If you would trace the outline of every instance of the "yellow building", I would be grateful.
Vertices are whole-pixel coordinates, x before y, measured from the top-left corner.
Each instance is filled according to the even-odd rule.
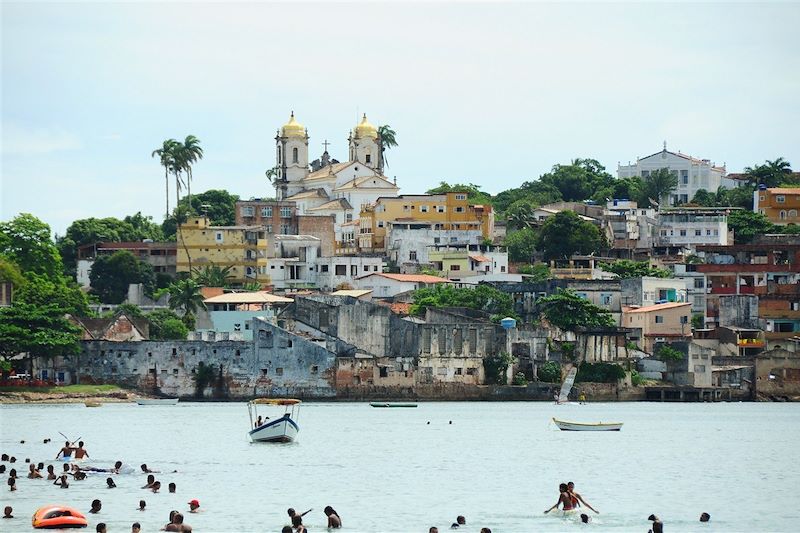
[[[360,212],[358,243],[361,250],[380,251],[385,250],[387,230],[389,225],[395,222],[429,224],[433,230],[480,230],[484,238],[491,238],[494,228],[494,215],[491,205],[470,205],[466,192],[449,192],[444,194],[428,195],[403,195],[396,197],[379,197],[375,204],[366,206]]]
[[[211,226],[208,219],[204,217],[190,217],[185,224],[181,225],[180,231],[177,235],[177,272],[190,273],[190,260],[192,269],[201,269],[207,266],[231,267],[230,282],[236,284],[258,282],[269,283],[269,275],[259,275],[258,258],[266,256],[266,248],[259,248],[259,238],[263,244],[266,235],[264,226]]]
[[[800,224],[800,188],[778,187],[780,188],[760,188],[754,192],[754,211],[764,215],[774,224],[781,225],[796,224]]]

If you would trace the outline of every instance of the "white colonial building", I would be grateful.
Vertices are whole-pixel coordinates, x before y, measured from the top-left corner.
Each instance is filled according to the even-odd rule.
[[[657,242],[663,246],[685,246],[691,248],[700,244],[707,244],[724,245],[733,244],[733,236],[729,234],[727,218],[733,210],[742,209],[729,207],[719,208],[689,207],[664,209],[658,212],[659,235]]]
[[[678,178],[678,187],[670,193],[668,198],[654,199],[660,202],[666,202],[670,205],[677,205],[690,202],[699,189],[703,189],[710,192],[716,192],[721,185],[731,189],[737,185],[733,180],[726,178],[727,173],[725,166],[718,166],[707,159],[700,159],[677,152],[668,151],[665,142],[662,151],[637,159],[634,164],[618,165],[617,173],[619,178],[638,176],[644,178],[648,177],[651,173],[663,168],[669,169],[672,174]]]
[[[379,197],[398,196],[399,187],[383,174],[383,143],[378,129],[370,123],[365,114],[362,120],[350,133],[348,140],[348,160],[342,163],[332,158],[326,149],[320,158],[309,163],[308,143],[309,139],[307,130],[297,122],[292,112],[289,122],[280,129],[276,137],[276,163],[277,175],[274,182],[278,199],[296,202],[298,215],[335,216],[335,234],[342,235],[342,225],[357,219],[362,205],[373,204]]]

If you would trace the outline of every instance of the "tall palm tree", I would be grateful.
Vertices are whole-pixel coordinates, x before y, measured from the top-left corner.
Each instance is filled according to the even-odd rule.
[[[203,158],[203,150],[200,146],[200,141],[195,135],[188,135],[182,144],[178,143],[177,149],[182,166],[186,174],[187,195],[189,199],[189,204],[191,207],[191,193],[192,167],[194,163]]]
[[[177,281],[169,286],[168,289],[170,296],[169,305],[172,310],[183,310],[183,321],[188,326],[194,323],[194,318],[198,310],[206,308],[200,285],[192,279],[187,278],[182,280]]]
[[[382,159],[388,167],[388,161],[385,154],[386,150],[398,146],[396,139],[396,132],[388,125],[381,125],[378,129],[379,137],[381,141],[381,145]]]
[[[265,175],[270,184],[272,184],[276,189],[276,199],[279,195],[277,193],[278,185],[278,181],[279,171],[280,167],[276,166],[269,169],[265,172]]]
[[[162,146],[151,153],[151,157],[155,157],[158,156],[160,163],[165,169],[166,205],[165,218],[169,218],[169,174],[174,164],[175,146],[179,144],[175,139],[168,139],[163,142]]]

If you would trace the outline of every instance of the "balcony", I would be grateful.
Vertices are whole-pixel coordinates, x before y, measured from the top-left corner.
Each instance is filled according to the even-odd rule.
[[[754,338],[740,338],[737,343],[739,347],[750,348],[757,348],[766,346],[766,341],[764,339]]]

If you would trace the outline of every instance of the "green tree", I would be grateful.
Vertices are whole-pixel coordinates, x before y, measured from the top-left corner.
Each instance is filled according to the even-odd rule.
[[[179,143],[175,148],[175,158],[182,168],[186,173],[187,196],[191,203],[191,186],[193,165],[199,160],[203,158],[203,150],[200,146],[200,141],[195,135],[188,135],[185,139],[183,143]]]
[[[737,210],[732,212],[728,217],[728,228],[734,232],[734,239],[736,244],[742,244],[750,242],[755,236],[773,232],[774,226],[763,214],[742,210]]]
[[[540,281],[545,281],[551,278],[551,272],[549,266],[543,263],[537,263],[535,264],[523,265],[518,269],[518,273],[529,276],[529,281],[539,282]]]
[[[171,217],[166,220],[162,226],[166,238],[174,238],[177,232],[177,216],[180,215],[185,217],[205,213],[211,225],[230,226],[235,224],[235,204],[239,199],[239,195],[233,195],[224,190],[212,189],[199,194],[185,197],[180,200],[179,206],[183,208],[183,212],[174,211]]]
[[[213,264],[204,266],[202,269],[196,268],[192,270],[193,278],[200,286],[209,287],[221,287],[226,288],[230,286],[230,281],[233,277],[230,273],[233,267],[229,266],[222,267]]]
[[[575,381],[580,382],[611,383],[616,383],[620,380],[625,378],[626,372],[620,365],[602,362],[596,363],[591,363],[583,361],[579,366]]]
[[[114,309],[107,312],[104,316],[108,317],[112,317],[119,313],[123,313],[132,318],[146,318],[144,313],[138,305],[131,303],[126,302],[119,305]]]
[[[168,288],[170,296],[169,304],[171,309],[176,310],[181,310],[183,314],[183,322],[189,327],[193,327],[194,319],[198,310],[206,308],[200,285],[192,279],[183,279],[175,282]]]
[[[567,289],[560,289],[556,294],[539,298],[536,302],[539,313],[552,324],[566,331],[574,331],[579,327],[612,327],[616,324],[610,312],[593,304],[588,300],[577,295],[574,291]]]
[[[0,308],[0,355],[6,360],[20,353],[28,353],[32,369],[32,359],[77,354],[80,349],[79,345],[80,331],[66,319],[62,308],[55,304],[39,305],[15,301],[11,306]]]
[[[487,383],[492,384],[507,385],[506,374],[509,365],[514,362],[514,358],[509,354],[505,352],[491,355],[484,358],[483,361],[484,369]]]
[[[509,207],[517,201],[524,200],[532,205],[537,206],[548,204],[562,200],[562,195],[558,188],[551,184],[547,184],[540,181],[526,181],[519,187],[506,190],[501,192],[493,198],[492,202],[494,207],[499,213],[504,214]]]
[[[559,383],[561,380],[561,366],[556,361],[548,361],[537,368],[537,376],[540,381],[547,383]]]
[[[539,232],[536,243],[536,248],[541,251],[547,260],[560,259],[569,259],[574,253],[587,254],[597,253],[603,248],[604,240],[599,230],[594,224],[581,220],[577,214],[571,211],[560,211],[546,220]]]
[[[492,200],[491,195],[481,190],[479,186],[474,184],[460,184],[458,183],[451,185],[446,182],[442,181],[439,186],[426,191],[426,194],[444,194],[448,192],[457,192],[466,193],[468,200],[471,205],[479,204],[486,205],[492,205]]]
[[[27,271],[24,275],[24,281],[15,293],[15,302],[44,307],[50,305],[56,306],[64,314],[68,313],[77,316],[91,316],[86,295],[74,281],[62,276],[50,277]]]
[[[93,263],[90,275],[90,282],[93,293],[97,295],[103,303],[118,304],[123,302],[127,297],[129,284],[143,283],[146,294],[151,295],[155,289],[155,275],[151,266],[136,258],[130,251],[121,250],[109,255],[100,255]]]
[[[704,189],[698,189],[694,196],[690,202],[699,206],[708,207],[717,206],[717,196]]]
[[[150,340],[186,340],[189,330],[182,320],[174,312],[164,309],[158,309],[145,315],[150,324]]]
[[[670,193],[678,187],[679,181],[678,176],[670,171],[667,167],[652,172],[647,176],[643,178],[643,186],[639,200],[639,204],[645,206],[651,206],[652,200],[655,200],[660,206],[664,206],[668,205],[668,197]]]
[[[42,274],[50,278],[58,278],[62,272],[62,261],[57,249],[51,238],[51,231],[48,225],[32,215],[24,213],[7,222],[0,222],[0,253],[19,268],[21,272]]]
[[[772,161],[766,160],[764,164],[747,167],[743,170],[749,182],[753,187],[760,185],[764,185],[769,188],[773,188],[785,184],[791,179],[792,173],[791,164],[782,157],[779,157]]]
[[[682,352],[671,347],[667,345],[663,345],[658,349],[656,354],[657,358],[665,362],[670,361],[678,361],[682,360],[686,356]]]
[[[651,277],[666,278],[672,277],[672,273],[669,270],[651,267],[647,261],[633,261],[624,259],[615,261],[612,263],[602,263],[600,266],[602,270],[616,274],[621,279],[627,279],[647,276]]]
[[[0,282],[10,282],[15,290],[19,288],[24,283],[24,279],[21,272],[16,264],[0,255]]]
[[[504,245],[507,247],[510,260],[516,262],[531,262],[536,249],[537,237],[536,231],[531,228],[525,228],[520,230],[510,232],[505,236]]]
[[[506,221],[509,229],[521,229],[533,227],[536,222],[536,218],[534,212],[535,207],[528,199],[522,199],[511,204],[505,212]]]
[[[166,202],[165,219],[170,217],[169,200],[169,175],[172,169],[176,164],[174,157],[175,155],[176,148],[180,143],[174,139],[168,139],[163,141],[162,146],[151,153],[151,157],[158,158],[161,166],[163,166],[165,174],[165,183],[166,193],[165,198]]]
[[[379,136],[382,154],[382,158],[386,166],[388,166],[388,161],[386,155],[386,151],[398,145],[396,138],[396,132],[388,125],[382,125],[378,127],[378,134]]]
[[[481,284],[474,288],[456,288],[448,284],[438,284],[432,287],[419,289],[413,292],[413,302],[410,313],[417,316],[423,316],[428,307],[464,307],[479,310],[492,315],[493,320],[498,321],[506,316],[515,317],[511,296],[489,285]]]

